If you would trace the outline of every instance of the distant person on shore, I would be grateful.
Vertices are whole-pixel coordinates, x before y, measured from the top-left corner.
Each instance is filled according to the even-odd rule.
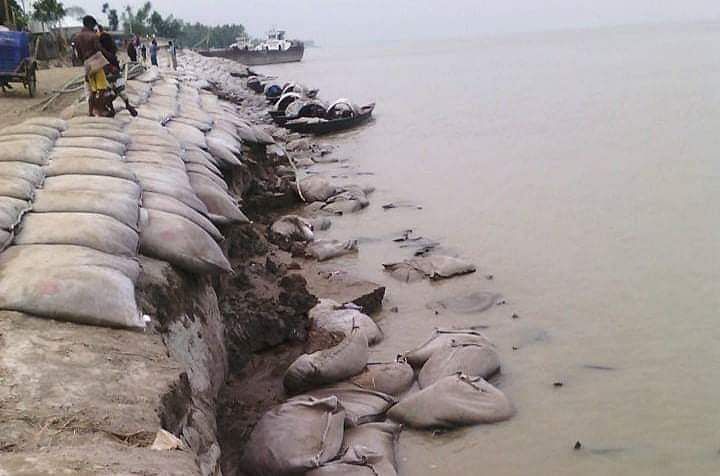
[[[151,65],[156,66],[158,66],[158,62],[157,58],[158,48],[157,42],[155,38],[153,38],[150,48],[150,53]]]
[[[144,42],[140,44],[140,49],[142,60],[142,64],[145,65],[147,60],[147,48]]]
[[[128,42],[127,48],[127,52],[130,62],[137,62],[137,51],[134,38]]]
[[[95,31],[97,26],[97,22],[94,17],[88,15],[84,17],[82,21],[83,25],[81,32],[77,34],[75,38],[76,48],[79,58],[83,63],[85,67],[85,82],[88,101],[89,115],[107,116],[111,114],[108,104],[110,86],[108,82],[102,65],[98,60],[102,61],[107,52],[103,51],[99,38]],[[100,58],[96,53],[101,53]]]
[[[104,70],[114,97],[110,100],[108,108],[112,111],[112,115],[115,116],[115,110],[112,102],[115,97],[120,97],[123,101],[129,113],[135,118],[138,114],[136,109],[130,104],[129,99],[124,91],[125,88],[122,76],[122,71],[117,54],[118,49],[112,36],[103,30],[102,26],[98,25],[100,43],[103,49],[103,53],[108,63],[104,68]]]
[[[176,48],[172,41],[168,41],[168,51],[170,59],[170,65],[173,70],[177,70],[177,55]]]

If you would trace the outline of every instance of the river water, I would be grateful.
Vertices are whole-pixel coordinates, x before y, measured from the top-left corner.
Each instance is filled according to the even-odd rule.
[[[387,337],[375,353],[388,357],[424,341],[433,327],[484,324],[502,354],[503,374],[495,383],[511,398],[519,411],[511,421],[439,435],[405,431],[400,438],[400,468],[403,475],[640,475],[717,474],[720,469],[720,355],[718,313],[720,306],[720,215],[720,36],[716,25],[677,25],[529,34],[427,43],[401,43],[361,48],[308,48],[303,63],[259,68],[262,72],[320,87],[323,99],[348,96],[360,103],[377,101],[376,120],[365,128],[327,140],[340,146],[340,156],[351,158],[348,169],[327,165],[324,169],[376,187],[370,208],[356,215],[336,219],[330,236],[361,238],[360,255],[339,263],[389,286],[385,307],[398,306],[399,313],[385,312],[382,325]],[[446,251],[474,261],[479,273],[441,283],[399,283],[383,273],[381,263],[405,258],[411,254],[390,239],[406,228],[441,242]],[[427,308],[428,301],[478,290],[500,292],[509,303],[475,315],[436,314]],[[415,202],[423,208],[383,210],[380,205],[397,200]],[[578,439],[584,448],[572,450]]]

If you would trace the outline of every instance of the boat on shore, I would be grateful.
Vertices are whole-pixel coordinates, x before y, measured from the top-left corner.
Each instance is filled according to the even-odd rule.
[[[345,100],[339,100],[334,103],[327,110],[325,117],[301,117],[294,119],[288,119],[286,115],[280,120],[284,120],[282,126],[291,131],[306,134],[311,134],[320,135],[344,131],[361,125],[370,121],[376,103],[372,103],[359,107]]]
[[[247,38],[237,38],[235,43],[231,44],[228,48],[199,50],[198,53],[207,57],[217,57],[229,59],[250,66],[298,62],[302,60],[305,47],[303,42],[295,40],[285,40],[285,30],[270,30],[267,35],[267,39],[261,43],[253,45]]]

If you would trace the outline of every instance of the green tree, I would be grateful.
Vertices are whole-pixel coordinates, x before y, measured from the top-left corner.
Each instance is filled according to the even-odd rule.
[[[130,6],[126,7],[122,15],[122,22],[124,31],[128,33],[133,33],[145,36],[151,33],[151,28],[148,22],[152,8],[151,2],[147,2],[135,12]]]
[[[119,27],[119,20],[118,11],[115,9],[111,9],[108,3],[103,3],[102,8],[102,13],[106,15],[108,24],[108,29],[112,31],[117,31]]]
[[[28,25],[28,18],[23,8],[18,4],[16,0],[8,0],[9,18],[6,18],[5,6],[2,0],[0,0],[0,24],[9,25],[7,26],[15,25],[18,29],[22,29]]]
[[[32,18],[40,22],[45,30],[46,25],[51,26],[55,26],[60,23],[62,19],[66,16],[66,10],[61,2],[54,0],[40,0],[34,4],[34,9],[32,14]]]

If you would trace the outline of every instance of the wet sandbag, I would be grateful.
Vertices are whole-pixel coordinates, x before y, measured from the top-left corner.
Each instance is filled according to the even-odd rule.
[[[45,176],[41,167],[34,164],[23,162],[0,162],[0,177],[13,177],[22,179],[31,183],[36,187],[43,181]]]
[[[141,253],[170,263],[190,272],[197,274],[224,272],[232,271],[231,265],[214,239],[200,227],[189,220],[181,216],[153,209],[146,209],[148,216],[148,221],[143,227],[140,235]]]
[[[70,138],[74,137],[83,138],[99,138],[108,139],[123,144],[128,144],[130,141],[130,137],[128,134],[111,129],[110,129],[79,127],[72,127],[62,133],[62,137],[66,137]]]
[[[110,152],[121,155],[125,153],[125,145],[119,142],[103,138],[95,137],[91,138],[81,137],[62,137],[56,141],[55,146],[60,148],[65,147],[73,147],[86,148]]]
[[[80,175],[94,175],[114,177],[132,181],[136,181],[136,177],[127,164],[121,161],[112,161],[99,158],[86,158],[67,157],[52,160],[49,165],[44,167],[45,175],[49,177],[61,175],[75,174]]]
[[[29,181],[16,177],[6,177],[0,176],[0,196],[14,198],[22,200],[32,200],[35,189],[35,185]]]
[[[422,367],[427,360],[435,353],[455,345],[475,344],[484,345],[492,345],[491,341],[482,333],[473,329],[435,329],[430,337],[427,341],[411,351],[406,352],[404,356],[410,365],[416,368]]]
[[[101,159],[119,162],[123,160],[123,156],[119,154],[102,150],[77,147],[64,147],[60,148],[56,148],[51,151],[49,155],[50,161],[63,158],[88,158]]]
[[[309,317],[311,321],[311,328],[318,330],[323,330],[327,332],[348,335],[351,333],[354,328],[357,328],[366,335],[369,345],[374,345],[380,342],[383,338],[383,334],[373,319],[356,309],[350,308],[344,308],[337,303],[333,302],[328,303],[329,300],[325,300],[309,311]]]
[[[287,393],[297,393],[310,388],[342,381],[358,374],[363,371],[368,361],[369,351],[366,335],[357,327],[336,346],[309,354],[303,354],[294,361],[286,371],[283,383]]]
[[[23,268],[4,270],[0,268],[0,309],[25,313],[38,316],[77,323],[112,327],[141,328],[145,326],[136,305],[135,296],[135,287],[133,281],[124,274],[109,267],[76,265],[71,266]]]
[[[38,125],[53,128],[59,131],[63,131],[67,129],[68,125],[67,121],[58,118],[52,117],[43,117],[41,116],[28,119],[23,121],[22,125]]]
[[[276,235],[284,239],[292,241],[311,241],[314,239],[313,226],[309,221],[296,215],[285,215],[274,222],[271,227],[271,232]]]
[[[24,269],[45,268],[54,268],[70,266],[94,266],[111,268],[122,273],[134,282],[138,279],[140,272],[140,264],[136,258],[109,254],[85,246],[69,245],[35,245],[15,245],[7,249],[4,253],[0,254],[0,270],[18,272]]]
[[[58,212],[75,212],[99,214],[113,218],[136,231],[139,231],[140,217],[140,211],[139,202],[137,198],[116,192],[94,191],[66,191],[38,190],[32,206],[33,211],[41,213]]]
[[[323,202],[339,192],[338,187],[330,183],[328,180],[321,176],[317,175],[312,175],[302,179],[299,183],[299,187],[302,194],[302,198],[309,203],[317,201]]]
[[[445,256],[427,256],[409,259],[402,262],[396,263],[383,264],[386,271],[390,272],[393,277],[402,281],[409,282],[424,278],[428,278],[432,280],[446,279],[451,277],[476,272],[476,267],[472,264],[457,258]]]
[[[73,175],[64,175],[46,178],[42,189],[49,191],[93,191],[113,193],[119,193],[139,201],[142,190],[137,182],[131,181],[114,177],[94,175]]]
[[[219,141],[212,138],[207,138],[206,140],[208,149],[211,155],[227,166],[237,166],[242,165],[241,161],[234,155],[232,151],[225,146]]]
[[[484,343],[476,343],[460,344],[454,343],[449,346],[433,353],[423,366],[418,375],[418,381],[421,388],[427,387],[444,377],[461,373],[466,375],[482,377],[486,379],[498,372],[500,368],[500,359],[494,346]]]
[[[362,451],[361,449],[369,450],[380,457],[372,460],[369,464],[378,476],[397,476],[397,471],[396,446],[402,429],[401,425],[390,422],[380,422],[376,423],[368,423],[352,428],[347,429],[344,435],[343,448],[351,449],[351,452],[356,454]]]
[[[22,162],[39,165],[43,165],[47,163],[48,149],[38,144],[28,141],[11,141],[9,142],[4,142],[0,144],[0,162]]]
[[[245,448],[242,460],[243,470],[252,476],[267,476],[301,474],[335,458],[341,449],[343,434],[344,411],[340,407],[336,398],[332,397],[318,400],[314,398],[294,399],[275,407],[263,415],[254,428]]]
[[[500,422],[511,418],[514,413],[514,408],[504,393],[490,384],[480,377],[473,377],[460,374],[443,378],[435,383],[405,398],[388,412],[388,417],[412,428],[421,429],[448,428],[448,429],[477,424]]]
[[[307,247],[306,251],[309,256],[313,257],[319,261],[323,261],[359,252],[358,251],[358,241],[356,240],[341,241],[335,240],[319,240],[312,243]]]
[[[42,136],[53,141],[57,139],[60,135],[60,133],[57,129],[40,125],[26,124],[20,124],[15,126],[11,126],[0,129],[0,136],[20,134],[26,134]]]
[[[204,215],[185,204],[169,196],[151,192],[145,192],[142,199],[144,208],[148,208],[175,214],[184,217],[202,228],[213,237],[216,241],[220,241],[224,238],[222,234],[212,222]]]
[[[246,215],[241,211],[238,204],[229,194],[207,180],[199,180],[197,176],[192,176],[190,179],[191,186],[199,198],[205,205],[210,214],[215,216],[224,217],[223,223],[241,223],[246,224],[251,222]]]
[[[20,229],[15,235],[15,244],[62,244],[86,246],[103,252],[117,255],[136,256],[139,240],[137,232],[130,227],[109,216],[93,213],[58,212],[54,213],[30,213],[23,219]]]
[[[393,362],[369,362],[365,370],[361,373],[351,378],[349,381],[358,386],[366,389],[381,392],[393,396],[399,396],[410,388],[414,382],[415,376],[413,369],[404,359],[400,358]]]
[[[311,390],[303,394],[303,396],[312,396],[316,398],[327,398],[333,396],[337,397],[342,407],[345,411],[345,424],[349,427],[382,420],[389,408],[397,402],[395,398],[387,394],[377,391],[365,389],[352,384],[341,383],[332,386]]]
[[[0,229],[8,231],[12,230],[21,220],[23,214],[30,210],[30,202],[10,197],[0,197]]]

